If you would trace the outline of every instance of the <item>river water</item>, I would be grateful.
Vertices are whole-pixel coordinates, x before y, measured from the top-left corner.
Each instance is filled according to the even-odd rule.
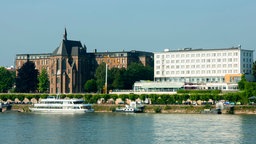
[[[111,113],[97,113],[75,114],[69,114],[65,115],[61,114],[38,114],[28,113],[6,112],[4,113],[0,113],[0,143],[5,144],[78,144],[82,143],[91,144],[151,144],[188,143],[249,143],[255,143],[256,139],[255,135],[256,129],[256,115],[222,115],[200,114],[133,114]]]

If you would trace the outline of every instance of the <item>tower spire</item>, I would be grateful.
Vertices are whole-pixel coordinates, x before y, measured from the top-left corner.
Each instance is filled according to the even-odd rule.
[[[67,40],[67,33],[66,28],[65,26],[65,31],[63,37],[64,40]]]

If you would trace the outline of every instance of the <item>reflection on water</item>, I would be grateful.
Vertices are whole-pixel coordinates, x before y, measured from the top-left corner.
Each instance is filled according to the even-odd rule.
[[[53,144],[64,143],[86,143],[111,144],[120,143],[124,144],[143,143],[154,144],[159,143],[163,144],[168,143],[254,143],[256,139],[254,135],[256,128],[254,125],[256,118],[254,115],[211,115],[189,114],[132,114],[110,113],[96,113],[72,115],[41,114],[23,113],[0,113],[0,124],[1,132],[0,143],[25,143],[38,144],[49,143]]]
[[[162,143],[170,142],[183,143],[228,143],[237,142],[241,141],[241,117],[232,115],[205,115],[176,114],[172,115],[161,115],[154,117],[155,137],[157,142]]]

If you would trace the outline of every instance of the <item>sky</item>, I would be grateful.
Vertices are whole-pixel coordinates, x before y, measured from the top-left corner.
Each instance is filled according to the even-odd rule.
[[[110,51],[128,51],[133,50],[155,52],[160,52],[167,48],[172,50],[184,48],[229,48],[235,46],[241,45],[243,49],[256,50],[256,0],[128,0],[44,0],[38,1],[32,0],[7,0],[0,3],[0,66],[14,66],[16,54],[27,54],[50,53],[59,46],[63,36],[65,27],[68,33],[67,37],[71,40],[77,40],[86,45],[88,52],[93,52],[95,48],[98,52]],[[256,51],[254,51],[254,60],[256,57]]]

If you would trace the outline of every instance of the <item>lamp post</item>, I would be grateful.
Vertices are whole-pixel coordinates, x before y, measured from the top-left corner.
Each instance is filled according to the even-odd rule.
[[[107,77],[108,65],[106,63],[106,69],[105,82],[105,92],[107,95]]]

